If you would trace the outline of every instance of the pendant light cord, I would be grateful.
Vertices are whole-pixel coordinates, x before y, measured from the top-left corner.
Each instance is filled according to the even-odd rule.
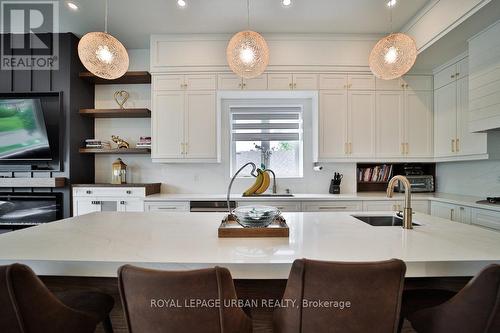
[[[247,0],[247,30],[250,30],[250,0]]]
[[[107,32],[108,24],[108,0],[105,0],[105,23],[104,32],[107,33],[108,31]]]
[[[393,7],[395,6],[390,6],[390,33],[391,35],[394,31],[393,30]]]

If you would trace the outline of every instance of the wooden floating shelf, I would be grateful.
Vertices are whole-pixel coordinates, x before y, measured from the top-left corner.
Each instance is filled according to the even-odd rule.
[[[44,178],[17,178],[14,177],[10,178],[0,178],[0,187],[4,188],[7,187],[15,187],[36,188],[57,188],[64,187],[66,182],[66,178],[62,177]]]
[[[89,72],[83,72],[79,73],[79,77],[90,82],[94,84],[151,84],[151,74],[146,71],[129,71],[131,72],[126,72],[123,76],[117,79],[112,80],[108,80],[100,78]]]
[[[126,148],[118,149],[119,148],[113,149],[105,149],[85,148],[81,148],[80,147],[79,152],[85,154],[150,154],[151,150],[150,148],[132,148],[124,149]]]
[[[93,118],[151,118],[151,110],[144,108],[133,108],[129,109],[125,108],[126,109],[80,109],[79,112],[80,115]]]

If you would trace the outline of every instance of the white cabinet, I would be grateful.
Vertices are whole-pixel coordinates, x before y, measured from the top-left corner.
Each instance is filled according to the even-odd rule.
[[[377,157],[382,158],[404,158],[408,157],[417,158],[431,158],[433,155],[433,129],[432,92],[423,90],[413,90],[405,86],[399,91],[377,91],[376,126],[376,145]]]
[[[218,90],[267,90],[267,74],[263,74],[255,78],[249,79],[243,79],[235,74],[218,74]]]
[[[217,83],[215,74],[202,74],[198,75],[194,74],[190,74],[186,75],[155,75],[153,79],[153,86],[155,91],[178,90],[216,90]]]
[[[413,211],[416,212],[425,214],[429,214],[429,201],[427,200],[413,200],[411,203]]]
[[[347,129],[348,123],[347,90],[329,90],[320,92],[319,123],[319,159],[328,159],[343,158],[347,157],[348,150],[347,145]]]
[[[460,157],[478,155],[483,155],[487,153],[487,134],[481,133],[470,133],[468,126],[468,82],[467,78],[462,78],[436,90],[435,95],[435,157],[456,157],[455,160],[460,160]]]
[[[419,158],[429,158],[433,157],[433,95],[432,91],[421,91],[405,89],[405,96],[404,121],[404,135],[405,151],[406,157]]]
[[[219,158],[218,140],[219,124],[216,106],[216,90],[202,90],[201,88],[215,88],[215,75],[185,75],[183,83],[184,90],[168,90],[161,86],[158,90],[156,84],[153,88],[152,115],[152,158],[154,162],[217,162]],[[155,78],[154,82],[162,81],[162,76]]]
[[[303,202],[302,207],[303,212],[337,212],[341,211],[352,212],[358,212],[363,210],[363,205],[362,201],[316,201],[309,202]]]
[[[326,90],[320,92],[319,133],[320,137],[319,144],[319,159],[343,158],[358,157],[369,157],[374,155],[375,145],[375,91],[368,91]]]
[[[471,224],[471,209],[470,207],[451,204],[447,203],[437,202],[433,201],[431,204],[431,215],[453,221],[467,224]]]
[[[496,230],[500,230],[500,212],[496,211],[489,210],[483,209],[472,209],[472,224],[487,228]]]
[[[346,89],[355,90],[375,90],[375,78],[373,75],[357,74],[320,74],[319,82],[319,90],[342,90]]]
[[[115,212],[144,212],[144,203],[143,199],[146,195],[146,187],[73,187],[73,216],[77,216],[95,212],[104,212],[108,211]]]
[[[348,153],[350,157],[359,158],[368,158],[375,155],[375,91],[349,91],[348,96],[348,128],[347,133]]]
[[[274,74],[268,74],[268,89],[271,90],[318,90],[318,74],[298,74],[282,73],[278,74],[272,73]]]
[[[376,77],[376,89],[379,91],[400,91],[404,90],[417,91],[432,91],[433,89],[432,77],[424,75],[407,75],[401,78],[392,80],[383,80]]]
[[[166,201],[146,201],[144,204],[144,210],[147,212],[189,212],[190,208],[189,202]]]

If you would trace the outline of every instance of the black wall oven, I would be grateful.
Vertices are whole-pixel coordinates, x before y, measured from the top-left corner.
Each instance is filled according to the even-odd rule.
[[[0,233],[8,232],[58,220],[62,218],[62,207],[61,203],[62,197],[62,193],[30,193],[10,192],[8,193],[0,193]]]

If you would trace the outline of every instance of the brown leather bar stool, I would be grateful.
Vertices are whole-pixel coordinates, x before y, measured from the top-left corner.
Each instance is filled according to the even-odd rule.
[[[106,332],[112,333],[111,323],[109,319],[109,314],[115,302],[111,296],[96,292],[79,292],[61,293],[61,300],[51,293],[43,283],[29,267],[21,264],[13,264],[8,266],[0,266],[0,332],[19,333],[45,333],[49,332],[68,333],[87,333],[94,332],[98,323],[102,321]]]
[[[420,333],[500,333],[500,265],[490,265],[483,270],[473,279],[457,294],[449,300],[442,304],[437,306],[421,310],[407,316],[415,330]]]
[[[238,307],[230,303],[237,300],[236,293],[231,275],[227,269],[219,267],[208,269],[185,271],[164,271],[147,269],[125,265],[120,268],[118,272],[120,293],[127,323],[130,333],[163,333],[167,332],[228,333],[252,333],[252,323],[250,318]],[[203,304],[195,304],[191,302],[203,302]]]
[[[302,259],[294,261],[289,277],[283,298],[284,303],[289,305],[278,309],[274,313],[274,324],[275,332],[282,333],[305,333],[328,332],[357,333],[382,333],[397,332],[400,306],[406,268],[403,261],[393,259],[388,261],[364,263],[325,262]]]

